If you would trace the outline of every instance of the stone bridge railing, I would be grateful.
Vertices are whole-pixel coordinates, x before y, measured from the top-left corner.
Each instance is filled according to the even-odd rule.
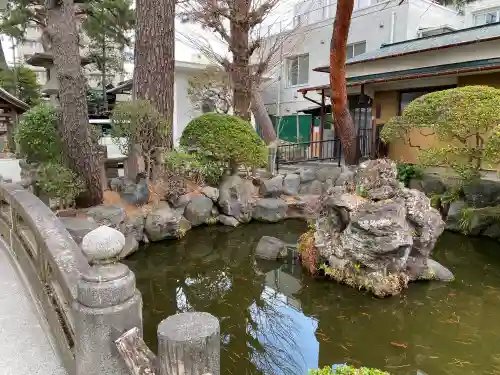
[[[30,192],[16,184],[0,184],[0,234],[7,245],[12,256],[35,301],[42,309],[49,326],[61,359],[69,375],[144,375],[148,374],[165,375],[220,375],[219,362],[220,341],[218,320],[208,313],[190,313],[174,315],[161,322],[158,328],[158,357],[150,351],[142,339],[142,298],[135,285],[135,275],[123,264],[114,261],[124,246],[125,240],[121,233],[109,227],[100,227],[85,236],[81,248],[77,245],[64,226],[50,209]]]

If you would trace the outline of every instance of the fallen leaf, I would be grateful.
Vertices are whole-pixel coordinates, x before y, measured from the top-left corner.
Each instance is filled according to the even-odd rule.
[[[407,348],[408,346],[407,344],[395,342],[390,342],[391,345],[402,348]]]

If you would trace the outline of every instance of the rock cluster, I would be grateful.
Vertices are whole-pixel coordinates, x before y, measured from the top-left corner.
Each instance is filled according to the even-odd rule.
[[[396,165],[392,160],[379,159],[362,162],[344,185],[330,188],[322,201],[322,213],[316,223],[314,234],[314,243],[317,253],[318,261],[325,273],[338,281],[360,288],[365,288],[380,297],[399,293],[411,281],[422,279],[438,279],[449,281],[454,277],[448,270],[428,258],[445,226],[439,212],[431,207],[429,198],[422,192],[404,187],[396,178]]]

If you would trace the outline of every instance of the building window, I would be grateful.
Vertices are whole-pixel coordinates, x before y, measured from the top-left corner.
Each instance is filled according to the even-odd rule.
[[[289,87],[308,83],[309,65],[309,54],[305,54],[292,57],[287,59],[287,82]]]
[[[500,9],[494,9],[486,12],[478,13],[474,14],[474,25],[477,26],[499,22],[500,18]]]
[[[353,43],[347,45],[347,59],[349,59],[364,53],[366,52],[366,41],[362,41],[364,42]]]
[[[414,100],[428,93],[439,91],[456,87],[456,86],[452,85],[450,86],[446,86],[430,88],[423,88],[419,90],[401,91],[399,95],[399,110],[398,114],[401,115],[406,106]]]
[[[354,5],[354,9],[359,9],[367,7],[371,5],[372,4],[372,0],[355,0]]]

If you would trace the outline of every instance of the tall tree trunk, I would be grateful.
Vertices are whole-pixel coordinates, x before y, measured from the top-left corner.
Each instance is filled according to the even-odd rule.
[[[136,0],[136,30],[135,53],[135,64],[133,84],[135,98],[150,100],[171,125],[171,135],[175,121],[173,117],[174,99],[175,42],[175,0]]]
[[[0,71],[5,71],[9,70],[6,60],[6,59],[2,44],[0,39]]]
[[[348,108],[345,64],[347,56],[347,42],[353,8],[354,4],[354,0],[337,0],[336,15],[333,27],[330,49],[330,84],[332,92],[333,109],[332,114],[336,133],[339,135],[344,152],[344,158],[346,163],[350,165],[357,164],[360,156],[359,145],[357,138],[356,130]]]
[[[249,45],[249,27],[248,22],[238,22],[231,20],[230,29],[230,50],[232,51],[233,59],[231,66],[231,77],[233,84],[233,108],[236,115],[248,121],[251,119],[250,111],[251,101],[252,79],[250,71],[248,51]],[[251,1],[245,0],[234,0],[232,12],[241,15],[241,19],[245,19],[244,15],[249,14]]]
[[[252,90],[252,94],[251,109],[254,116],[255,122],[261,127],[262,133],[262,137],[266,144],[269,144],[273,142],[277,139],[276,133],[273,125],[265,107],[262,97],[261,92],[254,88]]]
[[[63,141],[66,159],[71,169],[87,183],[87,194],[80,200],[80,204],[88,206],[101,204],[103,195],[102,184],[99,171],[99,158],[98,151],[92,141],[90,136],[86,97],[85,80],[81,68],[81,62],[73,0],[55,0],[47,2],[51,5],[48,10],[48,24],[47,30],[50,37],[52,54],[59,84],[59,97],[62,113],[59,130]]]

